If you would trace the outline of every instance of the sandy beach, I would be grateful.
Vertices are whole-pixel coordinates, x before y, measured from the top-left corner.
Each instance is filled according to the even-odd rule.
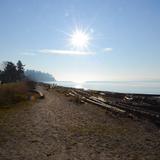
[[[106,113],[105,109],[89,103],[77,104],[72,97],[68,97],[62,92],[56,89],[51,89],[47,90],[42,85],[37,88],[45,94],[45,98],[36,101],[18,105],[10,108],[0,108],[0,160],[45,160],[120,160],[160,160],[160,128],[153,123],[147,120],[132,119],[127,117],[113,115],[110,113]]]

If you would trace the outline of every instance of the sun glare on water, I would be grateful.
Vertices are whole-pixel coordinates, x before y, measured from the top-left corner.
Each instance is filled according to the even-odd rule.
[[[73,32],[70,36],[70,44],[75,48],[79,49],[83,49],[87,48],[89,44],[90,38],[89,33],[88,35],[85,31],[78,29],[77,30]]]

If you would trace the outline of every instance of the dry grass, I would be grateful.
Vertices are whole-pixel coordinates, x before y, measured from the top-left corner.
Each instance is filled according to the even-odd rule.
[[[28,91],[29,89],[29,85],[25,82],[19,82],[15,83],[11,83],[0,85],[0,106],[8,105],[13,104],[27,100],[29,95]]]

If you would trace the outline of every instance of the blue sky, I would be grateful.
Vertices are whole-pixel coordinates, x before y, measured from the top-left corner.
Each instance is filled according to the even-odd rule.
[[[0,0],[0,61],[11,61],[16,62],[20,59],[26,65],[26,69],[35,69],[51,73],[59,80],[85,81],[86,80],[160,80],[160,1],[158,0],[13,0]],[[90,36],[89,45],[81,51],[82,50],[74,49],[69,40],[70,36],[75,30],[77,28],[84,31]]]

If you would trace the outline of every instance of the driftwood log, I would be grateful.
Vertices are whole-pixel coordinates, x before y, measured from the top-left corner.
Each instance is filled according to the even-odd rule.
[[[34,89],[29,91],[37,94],[41,97],[39,98],[42,99],[45,97],[43,93],[37,89]]]
[[[94,99],[83,98],[83,100],[97,105],[110,111],[114,111],[114,112],[122,114],[126,113],[126,111],[118,108],[116,107],[114,107],[99,101],[100,100],[96,101],[94,97]]]
[[[106,101],[102,98],[99,98],[98,96],[98,98],[93,96],[89,96],[89,94],[85,92],[78,90],[77,91],[79,92],[77,92],[73,90],[70,90],[72,91],[67,94],[70,95],[74,97],[77,96],[83,101],[97,105],[103,108],[109,110],[107,111],[112,111],[117,113],[124,114],[126,111],[122,109],[120,109],[116,107],[114,107],[110,105],[103,103]],[[82,93],[84,95],[81,95]],[[81,94],[79,94],[80,92]]]

